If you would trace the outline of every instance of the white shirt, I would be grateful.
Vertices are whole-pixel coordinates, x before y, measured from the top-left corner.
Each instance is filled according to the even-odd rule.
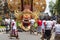
[[[53,21],[46,21],[46,30],[51,30],[51,29],[53,25]]]
[[[34,24],[36,22],[34,21],[36,20],[32,19],[30,20],[31,24]]]
[[[42,29],[46,30],[45,29],[44,21],[46,24],[46,20],[43,20],[42,23]]]
[[[55,25],[57,22],[58,21],[54,20],[53,21],[55,27]],[[55,28],[54,26],[53,29]]]
[[[15,21],[13,19],[12,21],[12,25],[13,23],[15,24],[11,27],[14,27],[11,29],[17,29],[17,26]]]
[[[55,27],[55,34],[60,34],[60,24],[56,24]]]
[[[10,19],[5,19],[5,23],[6,21],[9,25],[10,23]]]
[[[46,22],[46,20],[43,20],[43,22]]]
[[[54,25],[57,23],[56,20],[53,20]]]

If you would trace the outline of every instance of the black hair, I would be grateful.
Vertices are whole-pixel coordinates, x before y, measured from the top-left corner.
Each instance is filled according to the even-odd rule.
[[[18,18],[14,17],[14,21],[15,20]]]
[[[60,25],[60,18],[58,18],[57,20],[57,24],[58,22]]]

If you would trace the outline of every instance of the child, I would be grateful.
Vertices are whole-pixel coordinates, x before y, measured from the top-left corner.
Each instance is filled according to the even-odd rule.
[[[18,33],[17,28],[16,19],[15,17],[13,21],[12,19],[11,26],[11,36],[18,38]]]

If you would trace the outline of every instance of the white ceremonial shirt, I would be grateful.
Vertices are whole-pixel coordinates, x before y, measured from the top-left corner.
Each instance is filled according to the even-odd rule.
[[[56,24],[55,27],[55,34],[60,34],[60,24]]]
[[[34,21],[36,20],[32,19],[30,20],[31,24],[34,24],[36,22]]]
[[[55,20],[53,20],[54,25],[58,22]]]
[[[46,21],[46,29],[44,30],[51,30],[51,29],[53,25],[53,21]]]
[[[5,23],[6,21],[9,25],[10,23],[10,19],[5,19]]]
[[[45,29],[45,24],[43,23],[46,23],[46,20],[43,20],[42,23],[42,29],[46,30]]]

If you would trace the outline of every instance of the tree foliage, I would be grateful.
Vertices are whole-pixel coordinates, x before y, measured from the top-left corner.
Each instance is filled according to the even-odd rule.
[[[49,4],[50,11],[52,15],[53,15],[53,14],[54,2],[52,1],[50,1]]]
[[[55,6],[55,8],[58,14],[60,14],[60,0],[57,0]]]

